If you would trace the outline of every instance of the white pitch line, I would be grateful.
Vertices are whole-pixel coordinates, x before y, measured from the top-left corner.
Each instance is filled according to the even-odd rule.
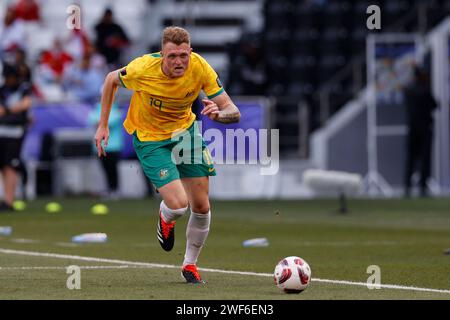
[[[32,267],[0,267],[0,271],[3,270],[63,270],[67,269],[67,267],[57,266],[36,266]],[[79,266],[80,269],[94,269],[92,270],[101,269],[120,269],[135,268],[133,269],[140,268],[147,268],[149,267],[133,266],[121,265],[119,266]]]
[[[415,291],[429,292],[438,293],[443,293],[450,294],[450,290],[436,289],[425,288],[409,286],[405,286],[388,284],[380,284],[379,286],[380,288],[391,289],[395,289]],[[373,284],[369,284],[364,282],[358,282],[343,280],[337,280],[321,279],[313,278],[310,280],[317,282],[348,285],[363,286],[365,287],[374,286]]]
[[[110,263],[128,266],[137,266],[151,268],[167,268],[178,269],[182,266],[141,262],[137,262],[122,260],[101,258],[51,253],[38,252],[15,250],[0,248],[0,253],[9,254],[54,258],[61,259],[68,259],[81,261],[96,262]],[[417,287],[386,284],[379,284],[380,288],[427,292],[450,294],[450,290],[423,288]],[[206,268],[199,268],[200,271],[219,273],[245,275],[269,277],[273,277],[273,274],[269,273],[264,273],[248,272],[227,270]],[[328,279],[312,278],[311,282],[319,282],[344,285],[363,286],[368,287],[368,284],[364,282],[358,282],[342,280],[332,280]]]
[[[111,263],[115,264],[126,265],[143,266],[151,268],[180,268],[180,266],[162,264],[158,264],[142,262],[136,262],[120,260],[103,258],[87,257],[72,255],[61,254],[51,253],[35,252],[31,251],[13,250],[0,248],[0,253],[21,255],[28,256],[46,257],[50,258],[67,259],[82,261]]]
[[[17,238],[13,238],[9,241],[16,243],[31,244],[39,243],[42,241],[38,240],[31,239]]]

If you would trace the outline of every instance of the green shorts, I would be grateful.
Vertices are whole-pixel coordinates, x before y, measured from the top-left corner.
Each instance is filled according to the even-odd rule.
[[[133,145],[144,172],[147,177],[157,189],[170,182],[181,178],[190,177],[216,176],[216,173],[210,153],[199,130],[197,122],[195,122],[187,129],[170,139],[159,141],[140,141],[137,136],[136,131],[133,135]]]

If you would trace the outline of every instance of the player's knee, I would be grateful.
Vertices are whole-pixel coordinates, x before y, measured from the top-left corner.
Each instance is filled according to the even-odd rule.
[[[186,197],[173,197],[173,198],[165,200],[164,201],[167,206],[168,207],[173,210],[184,209],[188,210],[187,209],[188,205],[189,205],[188,200]]]
[[[191,206],[191,210],[196,213],[200,213],[205,214],[209,212],[210,208],[209,202],[203,202],[205,203],[200,203],[194,204]]]

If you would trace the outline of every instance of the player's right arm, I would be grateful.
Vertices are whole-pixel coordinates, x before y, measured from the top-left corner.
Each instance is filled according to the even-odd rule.
[[[109,116],[116,92],[119,86],[135,91],[139,91],[143,88],[140,79],[143,73],[145,73],[145,66],[149,58],[145,55],[137,58],[132,61],[125,67],[111,72],[106,76],[103,88],[101,100],[101,113],[98,128],[95,137],[95,141],[99,158],[102,155],[106,156],[105,148],[107,147],[109,136],[109,131],[108,124]],[[104,148],[102,145],[102,141],[104,141]]]
[[[119,77],[119,73],[124,69],[119,69],[109,73],[106,77],[104,82],[101,99],[101,111],[100,118],[97,130],[95,136],[95,142],[97,149],[99,157],[106,156],[105,150],[107,146],[109,137],[109,131],[108,122],[111,109],[118,87],[123,85]],[[101,145],[103,140],[104,147]]]

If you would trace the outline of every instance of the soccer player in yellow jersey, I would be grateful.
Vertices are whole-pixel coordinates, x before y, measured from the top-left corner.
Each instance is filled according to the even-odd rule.
[[[239,122],[240,112],[224,90],[217,74],[204,58],[192,51],[189,34],[185,29],[178,27],[169,27],[163,30],[161,52],[147,55],[137,58],[123,68],[109,73],[105,80],[101,101],[102,106],[100,122],[95,137],[99,157],[105,155],[109,136],[108,121],[109,115],[116,91],[120,85],[133,91],[128,113],[124,125],[127,132],[133,136],[133,145],[145,173],[162,197],[157,228],[157,237],[163,249],[169,252],[174,246],[174,228],[176,220],[185,214],[190,205],[191,212],[186,231],[187,242],[182,271],[182,275],[188,283],[204,283],[197,269],[196,263],[209,231],[211,216],[209,198],[209,176],[215,175],[215,170],[208,150],[198,128],[191,107],[202,89],[208,98],[202,100],[204,107],[200,113],[217,122],[228,123]],[[191,146],[182,152],[200,154],[200,161],[191,160],[179,163],[173,160],[172,154],[178,144]]]

